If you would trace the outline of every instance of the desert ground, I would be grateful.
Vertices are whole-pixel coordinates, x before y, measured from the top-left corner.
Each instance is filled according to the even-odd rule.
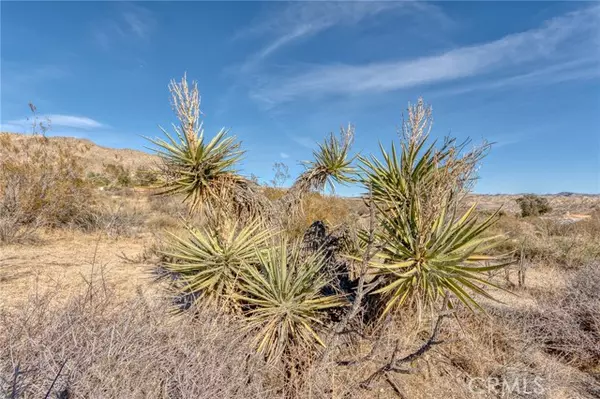
[[[570,194],[545,196],[552,210],[543,216],[521,217],[516,195],[468,195],[463,205],[475,204],[483,216],[501,207],[502,213],[493,231],[507,234],[506,250],[514,252],[519,259],[503,270],[489,273],[489,278],[499,287],[488,291],[497,300],[481,299],[485,314],[474,314],[458,308],[459,317],[446,319],[439,333],[439,342],[407,364],[403,371],[387,371],[365,385],[364,381],[387,362],[392,352],[407,356],[423,345],[430,333],[430,326],[409,314],[396,316],[381,335],[369,330],[352,337],[326,365],[308,369],[309,381],[298,382],[256,359],[237,319],[206,309],[181,314],[174,312],[167,282],[156,275],[169,239],[168,232],[181,233],[180,219],[187,214],[180,197],[160,197],[150,188],[141,186],[142,172],[157,160],[152,156],[135,151],[100,149],[91,142],[51,137],[45,144],[55,155],[67,150],[87,167],[82,174],[99,181],[85,194],[94,199],[93,212],[81,221],[56,226],[41,224],[15,232],[15,226],[6,227],[0,249],[0,393],[3,397],[118,398],[157,397],[190,398],[278,397],[347,398],[589,398],[600,397],[600,227],[600,196]],[[348,219],[367,219],[369,214],[363,200],[314,195],[307,200],[297,231],[303,231],[315,220],[325,220],[331,229]],[[22,152],[27,138],[3,133],[1,150]]]

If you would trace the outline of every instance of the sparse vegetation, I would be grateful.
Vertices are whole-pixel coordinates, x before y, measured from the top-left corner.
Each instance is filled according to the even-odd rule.
[[[42,227],[77,227],[82,217],[91,211],[93,204],[89,186],[83,177],[82,167],[74,157],[63,151],[52,153],[47,150],[45,137],[38,135],[32,137],[28,144],[17,151],[10,136],[3,134],[2,145],[8,149],[7,156],[0,158],[0,242],[17,242],[33,238],[36,231]]]
[[[551,211],[549,204],[547,199],[533,194],[529,194],[519,198],[516,201],[520,207],[522,217],[534,216],[538,216],[543,215]]]
[[[517,199],[523,218],[510,208],[500,213],[496,203],[482,209],[469,194],[477,166],[489,149],[487,144],[469,151],[451,138],[439,144],[430,142],[431,110],[422,100],[409,107],[400,142],[376,155],[352,154],[353,126],[327,137],[290,187],[284,187],[290,172],[279,165],[270,188],[238,172],[243,149],[224,129],[211,139],[203,133],[198,90],[184,79],[169,85],[179,126],[163,139],[154,139],[161,168],[129,162],[120,152],[91,167],[81,155],[91,150],[85,146],[55,151],[56,141],[38,134],[25,143],[14,135],[2,134],[0,166],[0,247],[10,255],[0,257],[0,321],[5,328],[0,334],[0,395],[17,398],[50,395],[61,397],[291,397],[478,397],[473,380],[542,381],[546,397],[595,395],[599,391],[597,342],[600,338],[597,294],[600,222],[592,200],[581,200],[585,215],[556,212],[565,207],[554,198],[527,196]],[[345,199],[322,193],[336,184],[360,183],[364,190],[363,198]],[[31,250],[30,263],[49,258],[45,278],[18,263]],[[27,242],[38,231],[46,246],[12,245]],[[61,260],[56,248],[77,242]],[[163,278],[149,285],[148,271],[159,272]],[[32,288],[31,297],[15,294],[23,291],[15,281]],[[515,269],[519,271],[518,285],[513,283]],[[72,292],[62,284],[81,287]],[[506,292],[517,288],[519,297]]]

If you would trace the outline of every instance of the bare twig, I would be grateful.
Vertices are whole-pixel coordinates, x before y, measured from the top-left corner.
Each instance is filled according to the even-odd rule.
[[[389,373],[385,372],[384,375],[386,380],[390,385],[393,389],[397,396],[403,399],[406,397],[396,382],[394,381]]]
[[[63,363],[61,365],[58,372],[53,380],[51,385],[48,390],[44,398],[44,399],[48,399],[49,398],[53,388],[61,373],[68,359],[65,359]]]
[[[11,395],[11,399],[15,399],[19,396],[18,391],[19,391],[18,386],[18,381],[19,377],[22,373],[20,369],[20,364],[17,364],[13,375],[12,388]]]
[[[427,352],[434,346],[442,343],[445,341],[437,339],[442,322],[444,318],[450,316],[453,312],[444,311],[438,315],[428,340],[415,351],[399,359],[398,360],[399,348],[399,342],[397,341],[390,360],[372,374],[360,384],[361,387],[369,389],[374,381],[378,379],[382,376],[386,376],[386,373],[391,372],[409,374],[414,372],[414,371],[403,366],[404,364],[409,363],[420,357]]]

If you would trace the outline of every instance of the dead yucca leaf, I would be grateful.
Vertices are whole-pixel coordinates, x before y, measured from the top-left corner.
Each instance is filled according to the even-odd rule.
[[[207,303],[227,304],[231,299],[231,295],[237,291],[241,275],[248,272],[260,260],[259,256],[266,248],[271,237],[272,232],[264,227],[260,221],[254,221],[242,226],[235,222],[222,220],[216,225],[200,230],[191,227],[187,228],[189,236],[184,238],[173,235],[171,245],[163,253],[173,260],[164,265],[166,271],[179,277],[181,295],[191,295]]]
[[[174,126],[175,134],[171,135],[161,128],[167,139],[148,139],[158,147],[154,149],[163,162],[163,171],[164,182],[161,187],[159,194],[185,194],[185,200],[190,202],[192,211],[204,203],[210,203],[217,206],[229,200],[237,184],[243,180],[238,174],[235,166],[240,160],[243,154],[235,137],[227,137],[228,131],[223,129],[208,142],[205,138],[202,123],[199,119],[200,113],[200,102],[196,81],[192,85],[192,89],[189,89],[185,76],[180,83],[172,81],[169,86],[175,111],[180,122],[180,126]]]
[[[317,329],[323,325],[325,317],[324,311],[344,304],[343,297],[335,295],[325,296],[322,291],[329,282],[322,271],[325,262],[322,254],[316,253],[307,257],[302,257],[299,242],[289,243],[286,239],[282,239],[279,244],[257,255],[258,261],[258,268],[248,268],[248,273],[243,274],[240,285],[242,291],[234,297],[244,305],[249,330],[255,333],[254,343],[259,353],[263,353],[269,362],[275,362],[290,350],[292,346],[299,346],[311,350],[324,344],[318,333]]]

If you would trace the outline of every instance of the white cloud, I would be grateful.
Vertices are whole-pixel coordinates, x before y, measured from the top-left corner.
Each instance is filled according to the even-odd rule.
[[[291,156],[290,155],[284,152],[280,152],[280,157],[283,159],[287,159]]]
[[[336,26],[342,26],[355,25],[367,19],[385,13],[393,12],[397,14],[425,15],[441,24],[450,24],[450,20],[446,17],[438,7],[423,2],[413,1],[396,1],[378,2],[360,1],[338,2],[299,2],[279,7],[270,7],[271,12],[263,16],[250,27],[241,31],[236,35],[236,39],[260,36],[266,36],[272,39],[256,53],[249,58],[241,69],[247,70],[279,49],[292,43],[318,34]]]
[[[304,71],[274,77],[265,84],[252,92],[251,96],[268,104],[287,101],[306,96],[343,95],[391,91],[414,86],[446,82],[528,65],[554,63],[576,58],[584,54],[597,54],[600,47],[599,24],[600,7],[595,6],[567,14],[548,21],[540,28],[512,34],[491,42],[459,48],[441,54],[414,59],[358,65],[335,64],[313,66]]]
[[[39,115],[37,120],[45,122],[49,119],[51,127],[59,127],[68,128],[89,130],[109,127],[93,119],[86,117],[69,115],[53,114],[47,114],[45,115]],[[24,119],[8,121],[6,124],[2,124],[3,131],[6,125],[12,128],[17,132],[24,131],[31,128],[32,120]]]
[[[146,41],[150,36],[156,26],[156,19],[151,11],[139,5],[131,3],[119,4],[120,9],[117,16],[100,21],[92,28],[92,35],[95,41],[103,48],[108,49],[113,45],[125,41]]]
[[[83,117],[67,115],[52,114],[47,116],[53,125],[58,126],[76,128],[89,129],[93,129],[107,127],[101,123],[97,121],[87,117]]]

